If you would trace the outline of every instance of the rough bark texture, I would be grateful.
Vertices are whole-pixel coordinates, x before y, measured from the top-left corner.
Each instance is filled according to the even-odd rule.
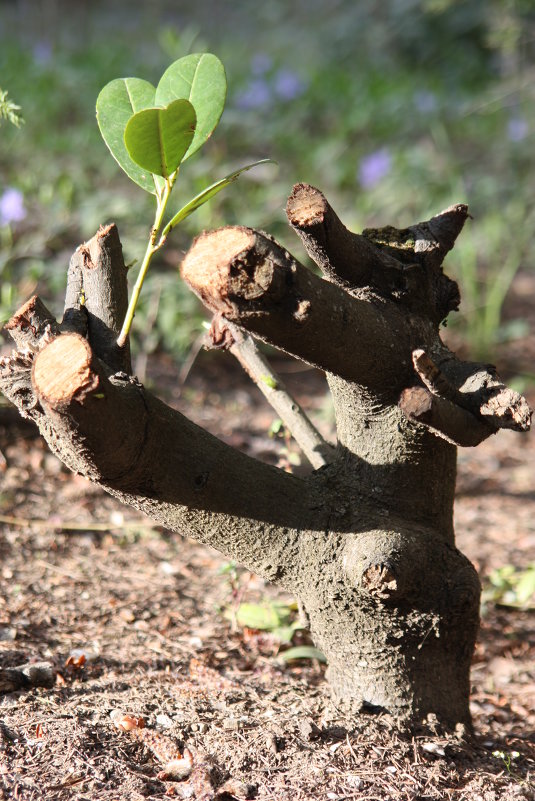
[[[477,630],[480,587],[474,568],[455,547],[452,517],[457,445],[475,445],[504,426],[527,431],[531,413],[523,398],[501,384],[492,367],[459,361],[439,339],[439,323],[460,303],[457,285],[443,274],[442,262],[468,216],[466,206],[456,205],[428,221],[400,231],[391,227],[354,234],[346,230],[319,190],[299,183],[288,200],[288,219],[325,275],[315,276],[268,236],[239,226],[200,235],[182,264],[182,276],[213,312],[257,337],[325,370],[334,400],[338,439],[335,451],[316,443],[325,465],[303,479],[264,465],[225,445],[149,394],[129,372],[129,354],[114,345],[126,304],[126,276],[115,227],[103,230],[76,252],[70,267],[65,317],[60,327],[37,298],[25,305],[7,325],[20,350],[0,363],[0,389],[39,426],[50,446],[70,468],[90,477],[123,501],[141,509],[166,526],[210,544],[295,594],[305,609],[313,637],[328,659],[333,696],[352,713],[376,707],[390,711],[400,723],[416,723],[433,713],[447,726],[469,725],[469,667]],[[306,436],[314,453],[313,432]]]
[[[69,265],[63,322],[63,329],[77,331],[87,336],[98,356],[112,369],[131,372],[129,345],[120,349],[116,343],[128,305],[127,283],[126,278],[127,269],[124,262],[118,231],[114,224],[100,228],[96,235],[88,242],[80,246],[73,255]]]

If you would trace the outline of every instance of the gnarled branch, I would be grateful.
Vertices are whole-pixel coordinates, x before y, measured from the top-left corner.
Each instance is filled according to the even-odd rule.
[[[150,394],[134,379],[121,372],[114,374],[97,358],[84,338],[75,333],[65,333],[52,340],[33,357],[29,351],[24,361],[18,355],[2,361],[0,380],[3,391],[9,380],[16,384],[19,367],[26,383],[31,361],[33,394],[41,411],[35,418],[51,449],[74,471],[86,475],[124,502],[146,513],[168,528],[198,539],[234,557],[269,580],[291,587],[300,568],[295,559],[288,557],[298,549],[299,530],[327,527],[328,511],[317,488],[305,480],[251,458],[220,441]]]
[[[408,418],[424,425],[433,432],[455,445],[466,447],[476,446],[496,431],[477,418],[464,408],[456,405],[447,399],[433,394],[424,387],[414,387],[404,390],[400,398],[400,408]]]
[[[488,436],[501,428],[508,428],[524,432],[530,429],[532,412],[526,401],[519,393],[503,384],[499,379],[493,366],[460,361],[443,346],[439,354],[441,367],[422,349],[416,349],[413,353],[413,361],[416,373],[428,391],[429,396],[425,401],[422,393],[414,392],[414,388],[406,390],[400,403],[402,409],[408,416],[434,428],[460,445],[476,445]],[[457,432],[459,439],[452,433]]]
[[[187,253],[181,267],[182,277],[211,310],[224,316],[270,344],[307,362],[344,378],[388,392],[407,383],[411,375],[409,331],[402,313],[396,306],[376,298],[374,303],[351,295],[335,284],[324,281],[294,259],[275,241],[249,228],[229,227],[201,234]]]
[[[27,302],[23,304],[12,318],[5,324],[4,329],[10,334],[20,352],[27,350],[32,351],[39,350],[41,343],[45,341],[47,337],[57,335],[60,329],[58,323],[37,295],[33,295]]]
[[[286,209],[289,222],[302,240],[307,252],[329,279],[344,286],[373,288],[383,296],[394,299],[412,310],[431,318],[435,322],[440,322],[450,311],[458,308],[460,298],[457,284],[443,274],[441,266],[446,253],[451,249],[468,216],[468,209],[463,203],[452,206],[430,220],[402,229],[389,226],[377,229],[365,229],[362,234],[351,233],[342,223],[322,193],[308,184],[296,184],[289,198]]]

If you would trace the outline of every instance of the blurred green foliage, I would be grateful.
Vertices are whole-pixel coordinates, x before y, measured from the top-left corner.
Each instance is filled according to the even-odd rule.
[[[482,596],[483,610],[490,603],[519,609],[530,610],[535,609],[535,563],[531,563],[524,569],[517,568],[513,565],[507,564],[492,571],[484,585]]]
[[[20,107],[11,100],[8,95],[8,92],[0,89],[0,124],[3,120],[7,121],[16,127],[20,127],[25,122],[20,113]]]
[[[171,59],[208,49],[220,57],[228,70],[229,98],[218,133],[184,168],[181,179],[185,199],[201,191],[207,184],[245,162],[268,156],[280,163],[278,174],[270,167],[246,174],[230,191],[199,210],[177,231],[149,280],[137,317],[137,345],[153,350],[164,345],[180,354],[198,334],[201,318],[198,307],[178,280],[176,267],[192,236],[203,228],[236,223],[268,229],[301,258],[303,254],[285,223],[284,203],[294,181],[308,181],[322,189],[347,225],[354,230],[385,224],[404,226],[426,217],[455,202],[468,202],[473,217],[448,260],[449,271],[460,280],[464,303],[450,325],[459,325],[475,356],[491,355],[494,343],[522,332],[522,325],[502,326],[502,304],[516,270],[530,267],[535,200],[529,178],[533,171],[535,119],[535,8],[532,0],[390,0],[379,4],[371,0],[298,0],[291,4],[278,0],[253,6],[245,0],[158,1],[147,5],[95,2],[73,5],[61,0],[0,0],[0,84],[21,107],[27,125],[19,130],[5,124],[0,131],[0,320],[35,288],[57,309],[70,250],[110,219],[119,223],[127,262],[141,258],[151,215],[148,196],[129,182],[106,153],[93,114],[99,89],[112,78],[139,74],[154,82]]]

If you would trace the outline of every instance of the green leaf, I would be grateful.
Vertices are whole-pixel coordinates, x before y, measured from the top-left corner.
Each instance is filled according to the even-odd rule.
[[[242,603],[238,608],[236,615],[236,619],[239,625],[258,630],[272,630],[278,628],[282,621],[274,605],[264,605],[248,603]]]
[[[134,78],[121,78],[112,81],[105,86],[98,95],[96,107],[98,124],[102,136],[113,157],[132,180],[145,190],[154,194],[156,193],[154,180],[151,174],[137,164],[130,158],[124,142],[124,134],[126,126],[133,114],[154,105],[155,101],[155,87],[145,80]]]
[[[281,626],[273,630],[273,635],[283,643],[290,643],[296,631],[302,629],[302,625],[297,621],[295,621],[289,625],[285,626]]]
[[[258,165],[266,163],[276,163],[271,159],[262,159],[241,168],[235,171],[211,185],[202,191],[177,212],[165,228],[163,234],[165,236],[179,223],[223,189],[238,178],[244,172]]]
[[[18,128],[25,122],[21,114],[21,107],[15,104],[8,96],[8,92],[4,90],[0,89],[0,124],[3,118],[8,121],[16,127]]]
[[[194,138],[183,160],[193,155],[207,140],[219,122],[225,104],[227,85],[224,67],[215,55],[208,53],[192,54],[177,60],[165,71],[157,87],[155,101],[156,105],[166,106],[175,99],[188,99],[194,107],[197,117],[197,126]]]
[[[323,653],[318,649],[312,646],[296,646],[283,652],[278,655],[278,659],[284,662],[287,662],[299,659],[315,659],[321,662],[326,662],[326,659]]]
[[[516,588],[517,601],[521,607],[527,606],[529,601],[533,598],[533,606],[535,606],[535,565],[533,565],[520,574]]]
[[[268,431],[268,436],[271,438],[277,437],[281,432],[284,433],[284,423],[280,418],[276,418],[272,423]]]
[[[133,115],[128,122],[124,134],[125,145],[130,156],[136,164],[154,174],[167,178],[174,173],[180,164],[194,137],[196,122],[195,110],[189,101],[182,99],[173,101],[165,108],[148,108]]]

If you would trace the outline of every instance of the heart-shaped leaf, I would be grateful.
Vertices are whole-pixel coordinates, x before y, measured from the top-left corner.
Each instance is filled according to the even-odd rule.
[[[177,212],[167,225],[163,233],[166,235],[179,223],[223,189],[238,178],[242,173],[249,170],[258,165],[266,163],[276,163],[271,159],[262,159],[241,168],[235,171],[204,189]]]
[[[132,180],[148,192],[155,193],[155,183],[151,174],[137,164],[130,158],[124,142],[124,132],[127,124],[132,115],[155,104],[155,88],[147,81],[136,78],[122,78],[111,81],[101,91],[97,99],[96,109],[99,128],[105,142],[116,161]]]
[[[161,78],[156,91],[155,104],[164,106],[176,99],[184,98],[190,101],[194,107],[197,117],[197,126],[194,138],[184,160],[194,154],[207,140],[219,122],[225,103],[227,86],[224,66],[215,55],[207,53],[189,55],[178,60],[169,66]]]
[[[183,99],[174,101],[164,108],[149,108],[134,114],[127,123],[124,134],[126,148],[132,160],[141,167],[156,175],[167,178],[175,172],[181,162],[193,139],[196,126],[196,116],[194,108],[188,100]]]

